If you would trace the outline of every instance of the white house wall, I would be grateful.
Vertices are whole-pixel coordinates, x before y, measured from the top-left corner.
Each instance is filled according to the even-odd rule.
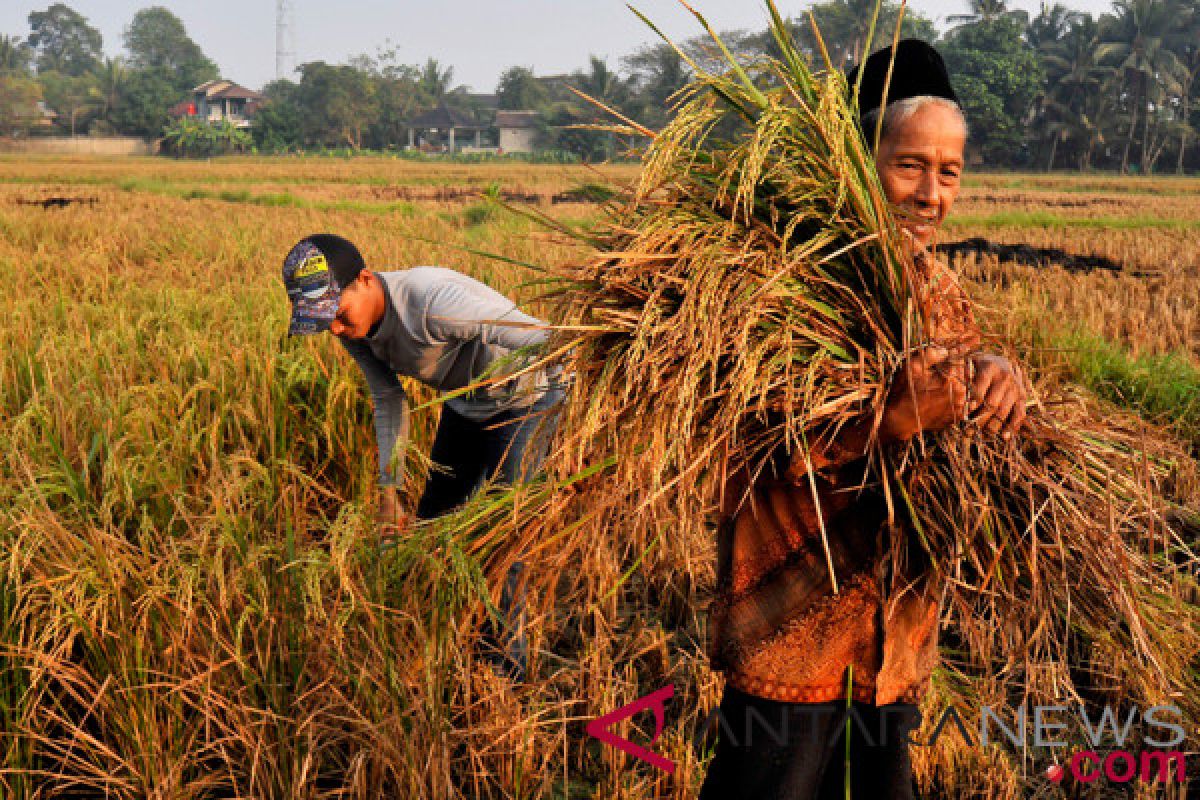
[[[534,153],[534,144],[537,130],[530,128],[499,128],[499,149],[505,153]]]

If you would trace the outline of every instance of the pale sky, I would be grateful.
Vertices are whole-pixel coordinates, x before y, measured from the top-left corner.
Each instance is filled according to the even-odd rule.
[[[590,53],[607,58],[614,69],[622,57],[655,37],[619,0],[368,0],[292,0],[295,10],[297,63],[319,60],[337,64],[358,53],[372,53],[390,41],[404,63],[420,63],[430,56],[455,67],[455,83],[468,85],[476,92],[492,92],[500,72],[512,65],[532,66],[537,74],[567,73],[584,66]],[[164,5],[183,20],[191,36],[220,67],[222,76],[256,89],[275,77],[275,0],[65,0],[103,33],[106,54],[115,55],[123,49],[122,32],[138,9],[152,5]],[[691,0],[717,30],[765,28],[765,5],[758,0]],[[634,4],[670,36],[682,39],[702,31],[676,0],[635,0]],[[45,9],[55,0],[3,0],[0,4],[0,33],[27,36],[29,11]],[[965,11],[966,0],[911,0],[911,6],[942,24],[946,16]],[[1066,7],[1098,13],[1110,10],[1112,0],[1063,0]],[[809,0],[778,0],[781,11],[791,16],[810,5]],[[1039,0],[1016,0],[1010,5],[1036,12]]]

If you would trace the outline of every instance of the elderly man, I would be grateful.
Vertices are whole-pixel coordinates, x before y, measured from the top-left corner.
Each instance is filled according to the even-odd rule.
[[[907,735],[920,721],[918,706],[936,661],[940,591],[921,564],[910,563],[898,577],[900,590],[885,596],[890,564],[884,549],[887,508],[880,491],[859,491],[873,421],[865,419],[843,428],[835,440],[813,454],[813,476],[821,504],[814,503],[807,468],[796,459],[778,471],[785,477],[757,482],[751,488],[753,501],[724,510],[718,546],[718,592],[711,611],[713,667],[726,673],[726,686],[720,707],[723,725],[700,798],[773,800],[845,797],[847,783],[855,800],[907,799],[914,796]],[[976,352],[980,339],[968,302],[952,273],[926,252],[958,195],[968,130],[942,61],[931,46],[906,39],[897,48],[886,108],[881,108],[892,48],[874,54],[864,62],[859,106],[863,130],[871,141],[881,114],[883,131],[875,155],[880,180],[927,280],[922,298],[932,320],[931,345],[904,363],[893,382],[877,435],[882,444],[896,444],[959,423],[970,414],[985,431],[1008,438],[1018,433],[1024,421],[1025,385],[1019,370],[1002,357]],[[817,514],[824,516],[840,589],[834,594],[821,544]],[[741,498],[745,478],[726,497]],[[842,769],[849,734],[850,772]]]

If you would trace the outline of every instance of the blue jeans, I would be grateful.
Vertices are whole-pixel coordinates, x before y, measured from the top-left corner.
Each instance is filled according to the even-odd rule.
[[[430,456],[435,465],[416,509],[417,519],[428,519],[452,511],[463,503],[489,479],[495,478],[510,485],[535,474],[544,460],[557,423],[557,411],[565,390],[555,385],[530,407],[502,412],[483,421],[470,420],[447,407],[443,408]],[[501,662],[500,666],[516,679],[523,680],[528,660],[528,648],[524,630],[525,618],[524,562],[518,559],[509,570],[502,592],[500,607],[508,634],[503,657],[494,643],[498,635],[489,620],[484,633],[484,644],[495,651],[489,656]]]

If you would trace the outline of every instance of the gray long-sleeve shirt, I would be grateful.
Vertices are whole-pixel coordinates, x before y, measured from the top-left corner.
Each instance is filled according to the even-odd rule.
[[[408,441],[408,400],[396,373],[417,379],[439,391],[452,392],[482,380],[518,371],[524,364],[513,351],[544,343],[548,335],[544,322],[521,312],[511,300],[480,282],[458,272],[441,267],[424,266],[403,270],[377,273],[385,288],[385,313],[375,332],[362,339],[339,339],[364,372],[374,408],[374,425],[379,454],[379,485],[393,485],[401,481],[402,457],[394,470],[390,464],[397,441]],[[465,417],[481,421],[507,409],[528,407],[541,397],[553,378],[544,370],[538,370],[446,400],[446,405]]]

